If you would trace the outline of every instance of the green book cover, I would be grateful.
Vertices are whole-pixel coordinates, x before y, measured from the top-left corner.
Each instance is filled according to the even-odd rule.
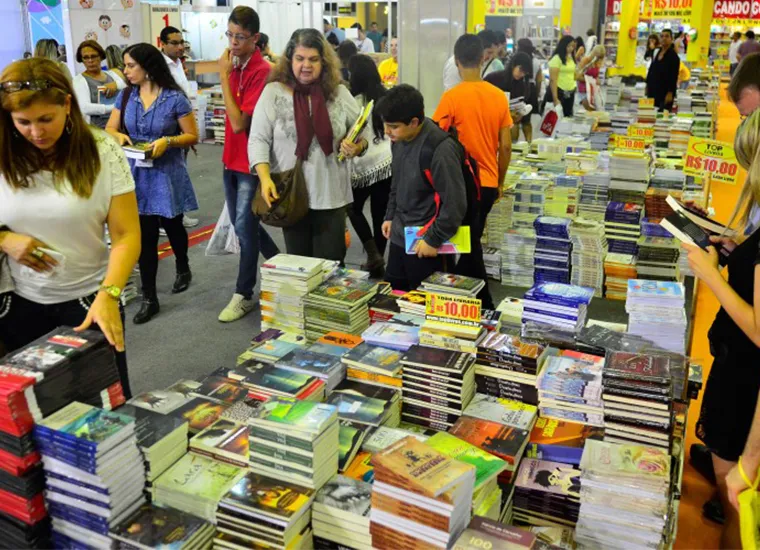
[[[426,444],[448,457],[475,467],[476,473],[474,490],[476,491],[482,486],[505,470],[508,466],[507,462],[477,447],[446,432],[440,432],[427,439]]]
[[[339,430],[339,472],[343,472],[348,466],[353,459],[356,453],[360,447],[369,428],[363,425],[353,423],[345,420],[341,420]]]
[[[277,424],[283,427],[313,434],[318,434],[324,431],[336,418],[336,408],[330,405],[305,401],[290,398],[274,397],[263,404],[254,414],[251,418],[251,423]]]
[[[377,287],[377,283],[366,280],[361,280],[345,277],[332,277],[312,291],[308,296],[312,298],[327,300],[334,302],[339,302],[349,306],[367,301],[376,294]]]
[[[245,476],[247,469],[225,464],[197,455],[188,453],[184,456],[154,482],[155,493],[158,498],[164,491],[179,492],[186,496],[191,498],[195,497],[218,502],[237,482]]]
[[[97,445],[106,441],[117,434],[130,424],[135,423],[133,418],[78,402],[74,402],[39,423],[43,431],[47,429],[57,431],[70,436],[93,443]]]

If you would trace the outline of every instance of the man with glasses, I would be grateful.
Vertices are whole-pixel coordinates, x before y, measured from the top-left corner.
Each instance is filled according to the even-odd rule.
[[[253,214],[252,205],[259,183],[257,177],[251,174],[247,151],[251,117],[267,81],[270,70],[270,66],[256,46],[260,36],[260,23],[258,14],[250,7],[238,6],[230,14],[226,35],[230,44],[219,59],[221,83],[226,111],[224,148],[223,153],[225,198],[229,215],[239,241],[241,250],[239,270],[235,293],[229,303],[218,317],[220,322],[230,322],[238,320],[254,309],[256,305],[253,295],[257,277],[259,250],[267,259],[279,253],[278,248],[260,224],[259,219]]]

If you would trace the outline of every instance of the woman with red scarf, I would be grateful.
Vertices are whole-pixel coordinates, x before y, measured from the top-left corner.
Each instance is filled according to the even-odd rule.
[[[341,84],[340,65],[336,55],[319,31],[312,29],[300,29],[293,34],[283,55],[279,57],[253,114],[248,150],[251,167],[259,175],[262,195],[269,204],[278,197],[271,175],[293,169],[297,159],[301,160],[309,197],[309,211],[306,217],[294,225],[283,229],[287,253],[343,261],[346,253],[346,207],[353,202],[349,163],[338,161],[340,151],[348,158],[363,154],[369,146],[364,138],[356,144],[343,140],[361,113],[358,104],[346,87]]]

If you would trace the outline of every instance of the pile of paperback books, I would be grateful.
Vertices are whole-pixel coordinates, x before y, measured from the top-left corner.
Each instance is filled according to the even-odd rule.
[[[248,397],[263,402],[274,396],[289,397],[316,402],[320,402],[324,399],[325,391],[325,382],[313,376],[288,370],[272,365],[266,365],[260,368],[251,368],[241,367],[228,371],[228,376],[240,382],[240,385],[248,390]]]
[[[512,399],[534,405],[538,404],[536,385],[539,368],[545,348],[537,343],[524,341],[519,337],[493,331],[478,347],[475,368],[475,379],[478,393]]]
[[[322,283],[307,295],[304,300],[304,306],[306,321],[306,336],[309,341],[315,341],[329,332],[334,331],[345,332],[351,334],[362,334],[369,326],[369,315],[367,303],[377,292],[377,284],[369,281],[345,277],[335,276]]]
[[[554,326],[569,332],[578,332],[585,326],[587,314],[587,307],[594,295],[594,289],[558,283],[539,283],[524,294],[523,301],[523,323],[533,323]]]
[[[603,376],[603,397],[605,405],[605,441],[645,444],[669,449],[672,431],[671,421],[672,415],[672,381],[669,358],[665,356],[613,351],[608,351]]]
[[[637,242],[640,235],[640,223],[643,210],[640,204],[610,201],[608,204],[604,219],[605,229],[609,252],[634,255],[637,253]]]
[[[327,391],[333,390],[345,376],[345,367],[340,358],[332,354],[325,353],[321,353],[310,348],[298,347],[277,361],[275,365],[282,369],[309,376],[313,376],[324,382]]]
[[[347,365],[347,378],[351,380],[364,381],[395,389],[399,389],[402,385],[401,368],[400,360],[403,355],[401,351],[389,349],[384,347],[370,345],[363,342],[341,357],[341,361]]]
[[[671,458],[666,450],[646,446],[617,444],[592,440],[587,440],[580,466],[582,471],[581,482],[583,489],[576,531],[576,541],[585,546],[615,548],[658,548],[661,544],[668,515],[669,489],[671,482]],[[620,545],[623,532],[625,545]]]
[[[436,272],[423,281],[420,290],[427,292],[475,297],[486,284],[485,280],[447,273],[440,272]]]
[[[646,279],[673,281],[679,280],[680,276],[678,265],[681,253],[680,245],[676,239],[659,237],[646,236],[642,235],[637,242],[638,248],[638,255],[636,263],[637,276]]]
[[[330,395],[327,402],[338,408],[338,417],[343,420],[370,427],[376,427],[380,426],[397,427],[401,419],[401,393],[398,389],[352,380],[344,380]]]
[[[266,402],[249,418],[250,430],[250,470],[259,474],[285,480],[296,485],[318,489],[338,472],[339,432],[337,408],[328,404],[307,402],[294,399],[275,397]]]
[[[437,348],[416,345],[411,347],[401,360],[402,368],[402,419],[406,422],[444,431],[450,429],[462,414],[470,402],[475,392],[474,370],[474,357],[470,354]]]
[[[320,548],[329,548],[335,545],[351,548],[370,548],[372,544],[370,532],[370,517],[372,485],[364,481],[354,479],[341,475],[337,475],[323,486],[317,493],[312,506],[312,522],[315,547]]]
[[[193,437],[188,444],[190,452],[221,462],[244,468],[248,467],[249,459],[249,426],[243,423],[221,417],[208,427]]]
[[[609,173],[601,172],[597,173],[588,173],[584,175],[582,185],[579,204],[579,215],[589,220],[600,221],[604,220],[608,199],[608,191],[610,183],[610,178]]]
[[[279,254],[261,264],[261,329],[275,328],[305,336],[305,320],[303,302],[304,297],[323,282],[323,261],[319,259],[285,254]]]
[[[570,265],[572,246],[568,231],[571,222],[570,218],[563,218],[547,216],[539,216],[534,222],[537,241],[534,259],[534,277],[536,283],[547,282],[554,282],[566,284],[570,282]]]
[[[46,478],[47,490],[45,496],[48,510],[53,519],[53,538],[56,546],[67,547],[82,545],[110,548],[109,530],[138,509],[144,502],[145,471],[137,444],[134,418],[80,403],[74,402],[35,425],[34,431],[35,442],[42,456]]]
[[[604,259],[604,270],[606,278],[605,289],[605,298],[612,300],[626,300],[628,280],[637,278],[636,261],[636,256],[629,254],[624,254],[609,252]]]
[[[580,505],[581,471],[568,464],[535,459],[523,459],[516,477],[513,501],[514,519],[530,525],[549,525],[574,527],[578,519]]]
[[[574,219],[571,224],[568,233],[572,242],[571,273],[570,283],[577,286],[594,288],[596,297],[602,297],[604,289],[604,273],[603,266],[604,258],[607,253],[607,243],[603,224],[599,222],[580,219]]]
[[[602,398],[602,373],[604,366],[604,357],[585,354],[569,350],[563,350],[560,356],[550,356],[538,379],[539,407],[542,417],[571,421],[600,427],[604,427],[604,404]]]
[[[372,486],[372,500],[370,529],[373,547],[382,548],[426,549],[432,547],[449,548],[469,523],[475,474],[474,467],[446,457],[432,448],[412,437],[406,437],[375,455],[372,460],[375,470],[375,480]]]
[[[110,537],[124,548],[153,548],[170,547],[182,550],[196,548],[205,548],[210,546],[215,533],[214,525],[199,518],[171,508],[155,506],[146,502],[134,514],[110,531]]]
[[[416,326],[403,324],[394,322],[377,322],[362,333],[362,338],[366,343],[398,351],[405,351],[418,342],[420,329]]]
[[[313,490],[286,482],[276,477],[266,477],[253,472],[247,472],[221,499],[217,513],[217,533],[214,543],[214,548],[257,547],[304,548],[312,548],[311,506],[314,496]]]
[[[685,311],[685,289],[682,283],[660,281],[640,280],[628,280],[628,290],[626,304],[626,310],[629,315],[628,333],[649,339],[664,349],[681,354],[685,353],[687,321]]]
[[[534,283],[534,257],[536,252],[537,240],[535,230],[531,228],[512,229],[505,233],[502,248],[502,266],[501,279],[503,285],[522,287],[531,287]]]

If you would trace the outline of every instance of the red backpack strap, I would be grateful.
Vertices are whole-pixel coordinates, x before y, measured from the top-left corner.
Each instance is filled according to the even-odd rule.
[[[440,210],[441,199],[439,194],[436,190],[432,174],[432,159],[437,148],[441,143],[450,137],[448,134],[442,136],[432,133],[427,137],[420,153],[421,171],[423,177],[434,190],[434,200],[436,208],[434,216],[419,231],[418,236],[423,236],[436,220]]]

